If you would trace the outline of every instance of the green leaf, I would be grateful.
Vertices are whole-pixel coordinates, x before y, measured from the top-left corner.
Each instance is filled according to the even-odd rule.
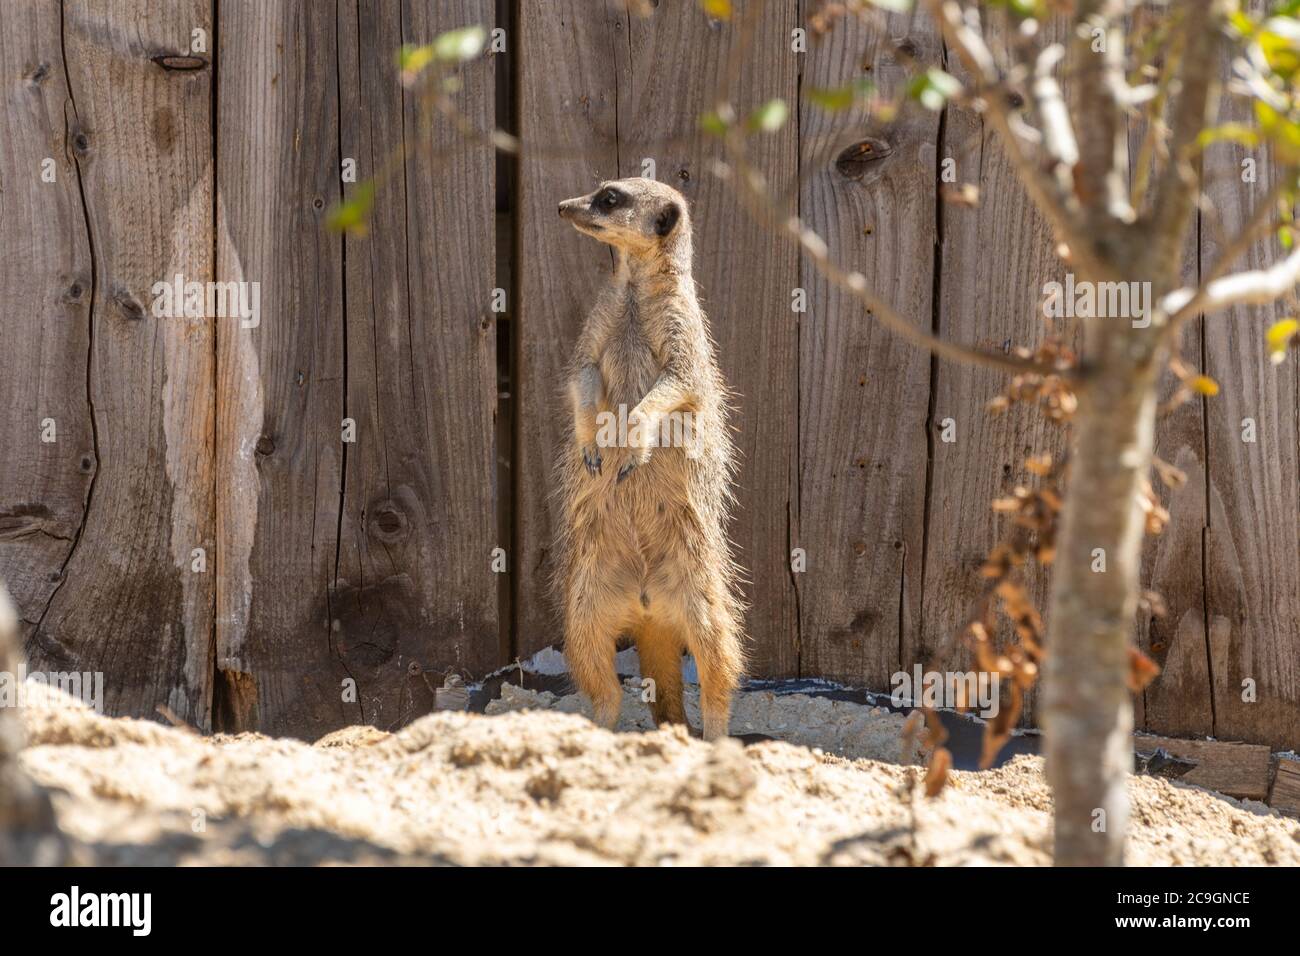
[[[1289,117],[1283,115],[1263,100],[1255,100],[1255,113],[1261,129],[1267,137],[1275,145],[1279,159],[1290,164],[1300,163],[1300,126]]]
[[[935,111],[942,110],[946,102],[961,91],[961,83],[949,74],[937,68],[930,68],[924,73],[913,78],[908,88],[908,95],[919,102],[926,108]]]
[[[403,76],[413,78],[419,75],[434,59],[434,51],[432,45],[426,45],[418,46],[410,44],[404,44],[398,52],[397,61]]]
[[[1284,360],[1287,349],[1300,334],[1300,321],[1292,317],[1288,317],[1273,323],[1266,332],[1266,340],[1272,362],[1277,364]]]
[[[1268,65],[1278,75],[1288,79],[1295,75],[1300,66],[1300,21],[1290,17],[1272,17],[1264,22],[1254,38]]]
[[[482,50],[487,38],[487,31],[479,24],[442,33],[432,43],[434,55],[438,60],[445,62],[462,62],[476,57]]]
[[[1198,137],[1198,145],[1202,147],[1217,141],[1231,141],[1247,147],[1253,147],[1258,145],[1260,140],[1260,129],[1241,123],[1226,123],[1221,125],[1204,130]]]
[[[759,107],[748,117],[747,124],[750,130],[771,133],[778,131],[783,127],[788,117],[789,111],[788,107],[784,100],[777,98],[768,101]]]
[[[1243,37],[1250,37],[1254,32],[1256,28],[1256,23],[1246,14],[1239,9],[1230,14],[1228,19],[1231,26]]]
[[[375,193],[375,185],[373,181],[366,181],[356,185],[351,198],[334,205],[330,210],[326,219],[326,227],[332,231],[359,236],[363,236],[367,233],[370,214],[373,208]]]
[[[699,119],[699,125],[702,130],[712,135],[721,137],[725,135],[729,128],[729,124],[717,111],[710,111],[701,115]]]
[[[812,104],[829,112],[839,112],[852,107],[857,100],[870,94],[875,89],[872,81],[866,78],[861,78],[850,84],[835,88],[811,88],[806,91],[805,95]]]
[[[1278,239],[1284,250],[1290,251],[1294,243],[1294,239],[1290,228],[1286,226],[1282,226],[1277,231]]]
[[[1041,0],[1008,0],[1008,6],[1014,14],[1024,19],[1038,19],[1043,16],[1046,11],[1046,4]]]

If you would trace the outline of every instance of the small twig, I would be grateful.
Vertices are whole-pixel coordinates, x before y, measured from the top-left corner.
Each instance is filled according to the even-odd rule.
[[[1199,311],[1209,314],[1237,305],[1271,303],[1293,290],[1300,281],[1300,245],[1288,257],[1269,268],[1244,272],[1222,278],[1207,284],[1196,295],[1185,289],[1167,295],[1163,301],[1166,308],[1175,307],[1175,316],[1185,316],[1197,311],[1194,306],[1199,297]],[[1183,295],[1192,295],[1191,299],[1179,307]]]
[[[1179,289],[1166,295],[1161,304],[1161,311],[1169,316],[1164,334],[1167,341],[1172,341],[1185,321],[1202,311],[1215,311],[1210,306],[1217,295],[1222,296],[1226,290],[1220,281],[1234,262],[1246,253],[1254,243],[1273,223],[1273,214],[1277,202],[1294,176],[1288,169],[1278,182],[1274,184],[1263,201],[1257,204],[1248,223],[1221,254],[1195,291],[1185,288]],[[1226,291],[1230,293],[1237,286],[1229,286]],[[1236,279],[1257,273],[1244,273]]]
[[[1092,251],[1092,245],[1078,208],[1077,200],[1025,154],[1021,147],[1021,137],[1014,131],[1011,113],[1004,96],[1004,86],[993,57],[979,32],[965,21],[961,8],[954,0],[926,0],[927,7],[944,32],[945,39],[975,78],[978,92],[985,105],[984,113],[995,130],[1027,193],[1051,226],[1058,241],[1064,242],[1083,271],[1099,280],[1111,278],[1112,268]]]
[[[1069,376],[1069,371],[1010,354],[982,350],[940,338],[909,322],[869,289],[866,278],[859,272],[844,269],[832,259],[826,241],[794,215],[782,219],[782,214],[772,205],[759,175],[748,162],[736,130],[728,135],[728,150],[741,185],[741,197],[746,207],[759,221],[795,242],[810,258],[823,277],[861,302],[872,316],[877,318],[901,337],[942,357],[1009,372]]]

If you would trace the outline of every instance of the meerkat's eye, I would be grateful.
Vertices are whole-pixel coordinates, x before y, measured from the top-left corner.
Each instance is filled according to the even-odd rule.
[[[595,199],[594,204],[597,208],[605,212],[612,211],[620,206],[623,198],[621,193],[611,188],[607,188],[600,193]]]

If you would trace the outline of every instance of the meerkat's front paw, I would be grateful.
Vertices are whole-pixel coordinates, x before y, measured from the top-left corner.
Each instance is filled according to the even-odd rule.
[[[581,449],[582,458],[587,471],[593,477],[601,473],[602,469],[602,458],[599,447],[594,442],[592,443],[583,445]]]
[[[651,455],[651,448],[630,448],[630,455],[628,460],[622,467],[617,475],[616,484],[621,483],[636,469],[649,462]]]
[[[649,462],[654,444],[654,433],[651,422],[639,409],[635,409],[628,415],[628,459],[619,472],[616,483],[620,483],[635,469]]]

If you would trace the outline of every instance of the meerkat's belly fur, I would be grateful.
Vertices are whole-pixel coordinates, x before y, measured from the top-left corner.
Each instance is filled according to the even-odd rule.
[[[674,251],[680,265],[684,237],[687,270],[667,268],[653,255],[637,260],[622,249],[619,271],[586,320],[569,380],[574,424],[558,460],[560,505],[556,586],[564,610],[566,659],[577,684],[591,698],[597,721],[609,727],[617,721],[622,694],[613,663],[617,640],[626,634],[636,641],[643,676],[653,681],[652,711],[657,721],[683,722],[681,656],[687,650],[694,656],[700,677],[703,732],[708,740],[727,734],[730,700],[743,668],[737,574],[726,533],[735,458],[727,422],[727,394],[689,272],[689,223],[677,221]],[[684,208],[684,199],[654,183],[645,202],[657,201],[666,192]],[[611,443],[611,422],[629,425]]]

